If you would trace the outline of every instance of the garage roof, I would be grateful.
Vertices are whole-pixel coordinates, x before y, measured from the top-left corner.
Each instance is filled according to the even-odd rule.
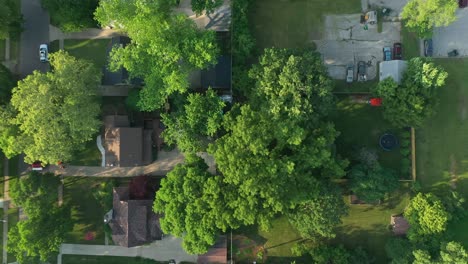
[[[391,77],[396,83],[400,84],[403,77],[403,75],[407,67],[407,62],[402,60],[392,60],[390,61],[386,61],[380,62],[379,67],[379,81],[381,81],[389,77]]]

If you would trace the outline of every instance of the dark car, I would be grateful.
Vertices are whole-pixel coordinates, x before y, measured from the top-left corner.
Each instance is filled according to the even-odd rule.
[[[400,43],[394,43],[393,48],[393,59],[396,60],[402,60],[402,44]]]
[[[384,47],[383,49],[384,61],[388,61],[392,60],[392,55],[391,48],[389,47]]]
[[[468,6],[468,0],[459,0],[458,2],[459,4],[459,8],[464,8]]]
[[[433,53],[433,44],[432,39],[425,39],[424,42],[424,55],[427,57],[431,57]]]
[[[365,81],[367,80],[366,69],[366,63],[363,61],[359,61],[358,64],[358,81]]]

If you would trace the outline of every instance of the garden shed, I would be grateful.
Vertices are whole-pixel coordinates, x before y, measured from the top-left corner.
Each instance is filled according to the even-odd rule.
[[[401,215],[392,215],[391,218],[391,223],[392,229],[394,234],[400,236],[406,235],[407,232],[410,226],[407,220]]]

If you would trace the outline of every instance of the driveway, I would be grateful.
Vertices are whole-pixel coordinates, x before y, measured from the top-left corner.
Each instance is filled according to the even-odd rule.
[[[62,244],[60,250],[61,254],[85,255],[106,256],[111,256],[140,257],[157,260],[158,261],[166,261],[173,259],[178,263],[183,261],[188,262],[197,262],[197,255],[190,255],[184,251],[181,244],[182,240],[178,238],[170,236],[165,236],[162,240],[156,241],[148,245],[129,248],[118,246],[91,245],[77,244]]]
[[[446,27],[435,28],[433,32],[433,57],[448,57],[447,53],[453,49],[457,49],[460,55],[465,57],[468,56],[468,8],[462,9],[457,9],[457,20],[453,23]]]
[[[49,16],[47,12],[41,8],[40,0],[21,0],[21,9],[24,19],[24,30],[21,35],[19,63],[19,73],[21,78],[23,78],[30,74],[35,70],[39,70],[43,72],[47,71],[49,67],[48,63],[41,63],[39,60],[39,45],[45,43],[49,43]]]
[[[382,50],[384,46],[393,46],[393,43],[400,42],[400,34],[401,26],[400,22],[383,22],[382,32],[378,33],[377,25],[369,25],[367,30],[364,29],[364,25],[360,24],[360,14],[354,14],[350,15],[334,15],[326,16],[325,21],[324,37],[320,40],[316,40],[317,49],[322,55],[324,63],[328,69],[331,78],[344,80],[346,76],[346,67],[349,63],[355,65],[356,71],[358,61],[364,61],[370,65],[367,69],[368,80],[374,79],[377,75],[377,66],[378,62],[383,60],[383,54]]]

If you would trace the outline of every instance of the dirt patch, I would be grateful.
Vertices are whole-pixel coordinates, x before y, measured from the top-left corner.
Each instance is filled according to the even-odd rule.
[[[236,263],[251,263],[255,261],[262,263],[265,263],[267,257],[266,255],[266,251],[263,245],[260,245],[255,241],[245,236],[237,235],[233,237],[233,251],[234,259]]]

